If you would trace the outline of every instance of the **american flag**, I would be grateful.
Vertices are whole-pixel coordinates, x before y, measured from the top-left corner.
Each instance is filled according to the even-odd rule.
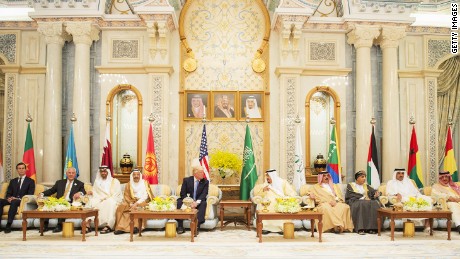
[[[207,126],[203,125],[202,140],[201,138],[200,150],[199,161],[201,166],[203,166],[205,175],[205,178],[209,180],[210,182],[209,171],[209,165],[208,160],[209,160],[208,156],[207,141],[206,131],[206,127]]]

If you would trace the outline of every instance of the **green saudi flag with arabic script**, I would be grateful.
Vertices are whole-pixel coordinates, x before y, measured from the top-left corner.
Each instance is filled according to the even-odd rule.
[[[251,138],[249,126],[247,124],[246,128],[246,132],[244,145],[243,160],[243,167],[241,176],[240,187],[240,200],[249,200],[250,196],[250,192],[254,187],[258,179],[256,166],[255,159],[253,151],[252,142],[252,138]]]

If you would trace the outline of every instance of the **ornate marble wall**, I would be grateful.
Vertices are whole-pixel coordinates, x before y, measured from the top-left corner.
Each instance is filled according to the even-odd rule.
[[[233,2],[213,0],[209,1],[194,1],[185,14],[183,25],[188,43],[194,54],[198,64],[196,71],[189,73],[185,73],[181,70],[184,78],[182,86],[182,90],[229,91],[268,91],[268,77],[266,73],[259,74],[252,71],[251,63],[257,50],[261,45],[265,29],[268,24],[257,1],[242,0]],[[242,156],[246,122],[207,122],[208,150],[211,154],[214,150],[221,149],[226,150]],[[203,125],[199,122],[192,122],[186,121],[184,125],[185,142],[183,146],[185,150],[185,169],[188,175],[191,161],[199,156],[199,150]],[[251,122],[250,127],[257,167],[259,174],[264,170],[264,122]],[[238,180],[232,183],[237,184]]]

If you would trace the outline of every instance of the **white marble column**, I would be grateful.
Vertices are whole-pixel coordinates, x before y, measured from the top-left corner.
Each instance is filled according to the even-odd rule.
[[[62,179],[63,173],[62,148],[62,58],[62,50],[65,40],[68,36],[64,30],[62,22],[38,22],[38,32],[44,36],[47,45],[46,68],[45,94],[44,121],[44,126],[43,167],[43,182],[46,184],[52,184],[57,180]]]
[[[74,75],[73,98],[73,112],[78,120],[74,124],[75,142],[80,175],[78,180],[85,182],[90,182],[90,48],[94,40],[98,40],[99,29],[90,22],[68,22],[66,30],[72,35],[75,46],[75,60]]]
[[[400,168],[406,166],[401,164],[400,165],[401,149],[401,143],[398,135],[400,132],[400,123],[399,116],[400,112],[399,105],[399,91],[398,68],[398,52],[399,40],[406,36],[405,27],[389,26],[382,26],[382,33],[379,43],[382,50],[383,59],[382,80],[383,121],[383,135],[381,171],[382,175],[386,175],[385,179],[393,172],[394,168]]]
[[[356,61],[355,96],[356,116],[355,120],[356,136],[355,159],[355,171],[360,170],[366,170],[367,166],[367,158],[371,131],[371,127],[369,123],[373,115],[372,91],[371,74],[371,66],[370,49],[372,46],[374,38],[375,39],[379,36],[380,32],[379,26],[363,25],[353,25],[352,31],[348,33],[348,43],[353,44],[356,49]]]

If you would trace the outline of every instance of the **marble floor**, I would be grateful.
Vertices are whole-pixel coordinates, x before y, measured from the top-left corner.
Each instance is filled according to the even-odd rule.
[[[323,233],[323,243],[318,242],[317,232],[314,237],[310,237],[311,232],[303,231],[295,231],[295,239],[286,239],[275,233],[263,236],[263,243],[259,243],[254,230],[249,231],[241,227],[236,227],[229,225],[222,232],[218,229],[211,231],[201,231],[194,243],[190,242],[190,231],[175,238],[164,238],[164,231],[144,231],[142,237],[134,236],[134,242],[129,242],[129,234],[119,235],[109,234],[94,236],[94,231],[88,235],[86,242],[81,242],[80,230],[75,230],[74,238],[63,238],[61,234],[46,232],[44,236],[40,237],[37,229],[30,229],[27,233],[27,241],[22,241],[22,232],[17,230],[7,234],[0,232],[0,258],[100,258],[104,257],[117,258],[201,258],[205,256],[209,258],[304,258],[308,257],[321,258],[458,258],[460,254],[460,236],[458,232],[452,232],[452,241],[447,241],[447,231],[440,230],[434,231],[434,236],[421,232],[416,232],[415,237],[409,238],[403,236],[401,231],[395,232],[395,241],[390,241],[390,231],[384,231],[381,236],[367,234],[363,236],[352,233],[344,233],[339,235],[331,233]]]

